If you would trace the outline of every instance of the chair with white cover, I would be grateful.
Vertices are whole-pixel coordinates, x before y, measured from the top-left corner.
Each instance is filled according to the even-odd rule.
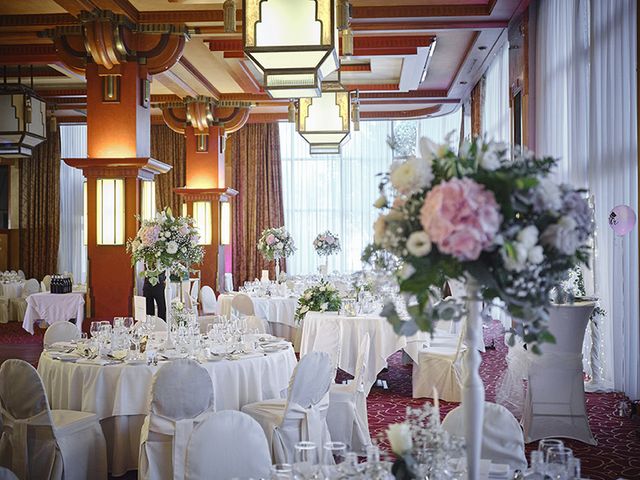
[[[247,320],[247,328],[250,330],[255,330],[259,333],[270,333],[270,329],[267,320],[261,318],[256,316],[253,301],[248,295],[241,293],[234,295],[231,304],[233,309]]]
[[[446,401],[461,402],[462,374],[462,360],[464,328],[459,332],[456,344],[446,342],[424,346],[418,354],[418,360],[413,364],[412,381],[413,398],[432,397],[435,388],[438,392],[441,399]]]
[[[494,463],[507,464],[514,470],[518,469],[524,471],[527,467],[527,463],[525,453],[523,433],[517,420],[507,409],[500,405],[489,402],[484,402],[484,410],[481,451],[481,458],[490,460]],[[464,437],[465,433],[464,405],[460,405],[449,412],[445,417],[442,423],[442,428],[451,435]]]
[[[9,298],[9,317],[10,321],[17,321],[22,322],[26,313],[27,307],[26,299],[29,295],[41,292],[40,291],[40,283],[35,279],[29,279],[24,284],[22,290],[22,296],[17,298]]]
[[[234,290],[233,279],[233,274],[228,272],[224,274],[224,288],[225,292],[231,292]]]
[[[166,321],[159,317],[155,316],[149,316],[149,321],[153,322],[152,327],[153,325],[153,331],[156,332],[167,332],[168,328]],[[142,323],[143,322],[138,321],[134,326],[134,328],[138,328]]]
[[[345,442],[348,450],[361,453],[365,451],[367,446],[371,445],[371,441],[368,424],[368,418],[366,400],[368,388],[364,384],[370,345],[370,337],[367,332],[363,337],[359,346],[354,379],[345,384],[332,384],[330,388],[330,402],[327,417],[327,421],[332,441]]]
[[[585,330],[594,307],[595,302],[577,302],[569,305],[553,305],[549,311],[549,331],[555,338],[555,343],[544,343],[540,345],[541,355],[529,354],[528,379],[522,421],[526,443],[548,437],[563,437],[575,439],[593,445],[598,444],[590,429],[585,402],[582,359],[582,348]]]
[[[134,295],[133,299],[134,309],[134,317],[136,321],[144,321],[146,317],[146,299],[144,296]]]
[[[308,352],[325,352],[329,355],[332,367],[332,378],[335,379],[340,360],[342,340],[342,323],[338,318],[330,320],[326,320],[322,325],[322,335],[314,335],[308,342],[305,350]]]
[[[259,424],[248,415],[237,411],[228,410],[215,413],[208,416],[193,429],[187,448],[186,480],[198,480],[213,477],[223,479],[229,479],[270,478],[271,457],[266,438]]]
[[[41,291],[45,292],[49,292],[50,291],[51,281],[51,276],[49,275],[45,275],[42,280],[42,286],[45,288]]]
[[[19,278],[23,280],[25,280],[26,279],[25,274],[20,268],[17,273]]]
[[[0,480],[18,480],[18,478],[12,471],[7,468],[3,467],[0,466]]]
[[[43,383],[34,367],[25,361],[17,359],[8,359],[0,366],[0,409],[2,413],[3,431],[0,440],[0,464],[7,466],[21,479],[57,479],[74,480],[107,478],[107,460],[106,443],[96,415],[92,413],[67,410],[50,410]]]
[[[312,352],[301,358],[290,380],[287,399],[273,399],[246,405],[241,409],[258,421],[265,433],[270,447],[273,463],[292,463],[294,459],[294,445],[301,441],[310,441],[320,446],[331,439],[326,421],[329,404],[329,389],[332,382],[332,370],[329,355],[324,352]]]
[[[201,310],[203,315],[215,315],[219,313],[218,305],[215,294],[213,290],[209,285],[204,285],[200,291],[200,300]]]
[[[138,468],[138,478],[157,480],[168,479],[181,480],[185,478],[185,468],[188,442],[194,428],[214,411],[214,395],[212,382],[207,370],[192,360],[183,359],[174,361],[160,368],[154,376],[149,414],[145,419],[141,432]]]
[[[2,284],[0,284],[0,323],[8,323],[9,319],[9,298],[5,297],[3,289]]]
[[[43,341],[45,347],[50,346],[57,342],[68,342],[79,339],[81,337],[81,333],[75,324],[67,321],[63,321],[61,322],[55,322],[46,329]]]
[[[193,299],[199,299],[200,285],[200,280],[201,279],[197,278],[192,281],[191,288],[189,294],[189,296]]]

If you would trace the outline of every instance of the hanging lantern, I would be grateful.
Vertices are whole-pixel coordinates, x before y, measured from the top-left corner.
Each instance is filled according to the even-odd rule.
[[[31,157],[33,148],[46,139],[46,103],[30,88],[21,84],[1,84],[0,89],[0,157],[15,158]]]
[[[295,123],[296,121],[296,106],[294,101],[290,101],[289,103],[288,110],[288,122],[291,123]]]
[[[244,52],[262,76],[263,87],[272,98],[287,98],[318,97],[321,92],[321,83],[324,78],[338,68],[337,43],[337,30],[335,24],[335,0],[243,0]]]
[[[350,136],[350,94],[337,82],[325,82],[322,86],[322,93],[320,97],[312,98],[303,98],[299,100],[297,129],[300,134],[310,145],[310,154],[339,154],[341,147]]]

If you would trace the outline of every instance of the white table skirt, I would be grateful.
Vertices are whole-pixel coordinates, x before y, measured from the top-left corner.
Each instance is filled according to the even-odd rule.
[[[295,320],[295,311],[297,307],[298,299],[289,297],[255,297],[251,297],[253,303],[256,316],[264,319],[271,323],[283,324],[293,328],[298,326]],[[231,304],[235,294],[221,294],[218,298],[221,315],[230,316],[232,309]]]
[[[327,323],[338,321],[341,325],[340,353],[337,366],[351,375],[355,373],[359,345],[367,332],[370,337],[370,349],[366,372],[367,393],[375,382],[378,374],[387,366],[387,358],[407,345],[407,339],[394,333],[392,325],[384,318],[378,315],[364,315],[351,317],[330,313],[308,312],[303,321],[301,346],[300,351],[301,356],[311,351],[317,337],[321,337],[326,330]],[[429,334],[419,333],[418,335],[427,340]]]
[[[55,294],[44,292],[30,295],[26,298],[27,308],[23,322],[23,328],[30,333],[34,333],[33,324],[38,320],[44,320],[49,325],[61,321],[67,321],[73,318],[76,318],[76,324],[81,331],[84,318],[84,294],[77,292],[62,294]]]
[[[4,297],[9,298],[17,298],[22,296],[22,290],[24,285],[24,281],[20,281],[22,282],[17,282],[3,283],[1,286]]]
[[[163,365],[156,366],[138,365],[134,366],[122,364],[104,366],[79,364],[54,360],[46,352],[41,355],[38,367],[52,408],[76,410],[96,413],[103,427],[109,454],[109,470],[119,476],[128,470],[137,469],[140,428],[148,410],[153,374]],[[263,356],[230,361],[206,362],[201,365],[210,373],[213,383],[216,410],[239,410],[246,404],[273,398],[284,397],[297,361],[292,348]]]

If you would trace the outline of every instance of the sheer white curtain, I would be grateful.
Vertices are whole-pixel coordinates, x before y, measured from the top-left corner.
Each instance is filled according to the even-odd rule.
[[[58,257],[58,272],[72,272],[76,283],[85,283],[87,266],[87,249],[84,243],[84,177],[81,170],[73,168],[61,162],[60,180],[61,184],[60,195],[60,239]],[[87,156],[87,134],[86,125],[60,125],[61,153],[62,158],[82,158]]]
[[[294,237],[298,250],[287,262],[288,274],[302,274],[315,273],[324,260],[318,257],[312,247],[312,243],[317,234],[328,230],[339,235],[342,245],[342,252],[329,258],[329,271],[353,272],[362,268],[361,255],[365,246],[372,241],[372,225],[377,216],[377,211],[372,205],[378,195],[378,173],[387,171],[392,161],[392,150],[386,143],[393,130],[393,121],[361,121],[361,131],[352,133],[350,141],[343,147],[341,155],[326,155],[310,156],[308,144],[296,132],[293,123],[280,123],[280,129],[285,225]],[[416,121],[417,137],[428,136],[437,142],[443,142],[447,132],[459,132],[460,116],[459,112],[439,118]],[[457,138],[455,134],[451,140],[457,146]]]
[[[510,121],[509,98],[509,53],[508,44],[505,44],[496,54],[486,73],[485,94],[485,103],[483,113],[482,123],[487,139],[501,142],[510,143]]]
[[[638,250],[637,229],[623,239],[616,239],[608,225],[608,213],[617,204],[627,204],[637,208],[638,173],[636,108],[637,90],[635,73],[636,63],[636,6],[634,0],[547,0],[540,2],[538,15],[536,57],[536,152],[561,158],[557,175],[562,180],[589,189],[595,205],[596,235],[591,286],[607,313],[603,328],[604,340],[600,346],[603,350],[605,386],[611,385],[634,398],[640,397],[638,370],[640,343],[638,329]]]

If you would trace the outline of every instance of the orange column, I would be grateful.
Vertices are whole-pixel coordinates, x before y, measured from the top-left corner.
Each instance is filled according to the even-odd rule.
[[[223,130],[217,127],[209,127],[209,134],[199,139],[195,129],[189,125],[185,128],[186,148],[186,186],[176,190],[184,196],[188,214],[193,216],[193,203],[199,201],[211,202],[211,216],[210,220],[212,229],[211,242],[203,246],[205,251],[204,262],[200,265],[201,275],[201,284],[210,286],[215,289],[217,276],[218,263],[219,225],[219,203],[220,189],[224,189],[225,184],[224,173],[224,153],[222,140]]]
[[[88,163],[93,162],[97,168],[85,167],[88,185],[88,227],[89,284],[92,303],[92,317],[101,318],[129,315],[131,311],[131,299],[135,284],[132,266],[124,245],[97,245],[97,217],[96,185],[99,178],[123,178],[125,182],[124,204],[125,224],[125,240],[135,236],[138,226],[136,216],[139,212],[139,170],[129,164],[136,159],[149,158],[150,145],[150,109],[143,106],[141,81],[146,79],[146,72],[135,62],[125,62],[106,72],[95,64],[89,64],[86,69],[87,89],[87,121]],[[114,82],[108,85],[105,74],[114,75]],[[105,89],[109,89],[113,96],[105,95]]]

